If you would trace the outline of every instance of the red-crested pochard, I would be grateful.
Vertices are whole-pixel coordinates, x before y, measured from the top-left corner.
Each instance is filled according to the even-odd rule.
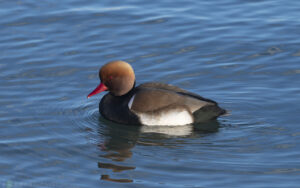
[[[94,95],[107,90],[110,91],[102,99],[99,105],[99,110],[103,117],[107,119],[118,123],[132,125],[170,125],[170,126],[191,124],[205,121],[218,118],[217,117],[226,113],[224,109],[220,108],[216,102],[212,100],[204,98],[196,94],[187,91],[172,85],[160,83],[145,83],[135,87],[135,75],[131,65],[123,61],[113,61],[104,65],[100,70],[99,74],[101,82],[97,88],[88,95],[88,98]]]

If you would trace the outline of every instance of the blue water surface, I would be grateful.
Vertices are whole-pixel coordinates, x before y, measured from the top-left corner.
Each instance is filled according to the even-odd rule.
[[[60,1],[9,0],[0,2],[0,174],[0,187],[12,188],[19,187],[70,187],[75,188],[108,187],[171,187],[299,187],[300,181],[300,34],[300,0],[271,0],[253,1],[216,0],[208,1],[184,0],[147,1],[143,0],[101,1],[64,0]],[[98,112],[98,104],[103,94],[87,99],[86,96],[99,84],[98,71],[104,63],[119,59],[129,62],[135,70],[137,84],[152,81],[157,81],[175,85],[214,100],[231,113],[227,116],[221,117],[215,122],[177,127],[130,127],[106,121]]]

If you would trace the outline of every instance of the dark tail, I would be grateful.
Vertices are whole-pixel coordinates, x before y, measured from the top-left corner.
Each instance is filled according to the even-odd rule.
[[[223,109],[217,105],[208,105],[201,108],[193,113],[195,118],[195,122],[201,122],[210,120],[215,119],[220,116],[225,114],[228,112],[224,109]]]

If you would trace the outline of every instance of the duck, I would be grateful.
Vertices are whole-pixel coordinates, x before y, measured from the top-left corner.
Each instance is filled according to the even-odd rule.
[[[116,123],[128,125],[135,125],[139,126],[143,125],[150,126],[173,126],[186,125],[196,123],[200,123],[216,119],[220,116],[226,114],[226,110],[222,108],[215,101],[203,97],[199,95],[180,88],[176,86],[168,84],[156,82],[148,82],[136,86],[135,74],[131,65],[125,61],[118,60],[112,61],[102,66],[99,72],[100,84],[87,96],[88,98],[104,91],[108,91],[108,93],[103,96],[99,104],[99,113],[106,119]]]

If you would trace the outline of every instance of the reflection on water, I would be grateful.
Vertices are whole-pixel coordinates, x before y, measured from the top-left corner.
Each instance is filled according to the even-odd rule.
[[[98,166],[98,168],[102,168],[111,169],[114,171],[112,172],[120,172],[126,170],[132,170],[136,168],[134,167],[123,166],[117,165],[106,163],[100,163],[99,161]]]
[[[139,137],[139,129],[138,127],[119,125],[112,122],[107,121],[101,118],[100,118],[98,123],[107,122],[106,130],[104,135],[100,133],[99,135],[100,137],[105,136],[104,142],[98,144],[100,150],[105,152],[105,154],[99,156],[103,158],[109,159],[113,162],[121,162],[127,159],[132,157],[132,153],[131,149],[135,146]],[[98,168],[109,169],[115,172],[120,172],[128,170],[133,170],[137,167],[116,164],[110,163],[98,162]],[[122,179],[110,178],[110,176],[106,174],[101,174],[101,180],[103,180],[124,183],[133,182],[133,180],[127,179]]]
[[[130,183],[134,181],[130,179],[114,179],[109,177],[111,176],[107,175],[101,175],[101,180],[111,181],[113,182],[126,183]]]
[[[168,146],[161,141],[162,140],[167,140],[170,138],[181,138],[196,137],[201,134],[202,136],[206,134],[217,132],[220,125],[218,121],[216,120],[205,123],[201,123],[192,125],[174,126],[144,126],[140,127],[132,126],[121,125],[105,120],[101,117],[99,120],[100,125],[104,122],[107,124],[105,134],[104,133],[105,138],[103,143],[99,143],[98,146],[101,151],[105,152],[105,154],[100,155],[100,157],[111,160],[111,163],[98,162],[98,168],[103,169],[108,169],[114,172],[121,172],[130,170],[134,170],[137,168],[135,166],[131,166],[121,165],[125,160],[132,157],[132,150],[136,144],[146,146]],[[111,178],[111,176],[106,174],[101,174],[101,180],[111,181],[115,182],[124,183],[134,182],[132,179],[123,179]],[[98,135],[102,138],[103,133]],[[116,164],[112,163],[116,161]],[[156,141],[160,140],[159,142]]]
[[[193,128],[193,126],[191,125],[184,125],[182,126],[142,126],[140,130],[143,133],[157,133],[162,134],[168,136],[187,136],[191,134],[192,134]]]

